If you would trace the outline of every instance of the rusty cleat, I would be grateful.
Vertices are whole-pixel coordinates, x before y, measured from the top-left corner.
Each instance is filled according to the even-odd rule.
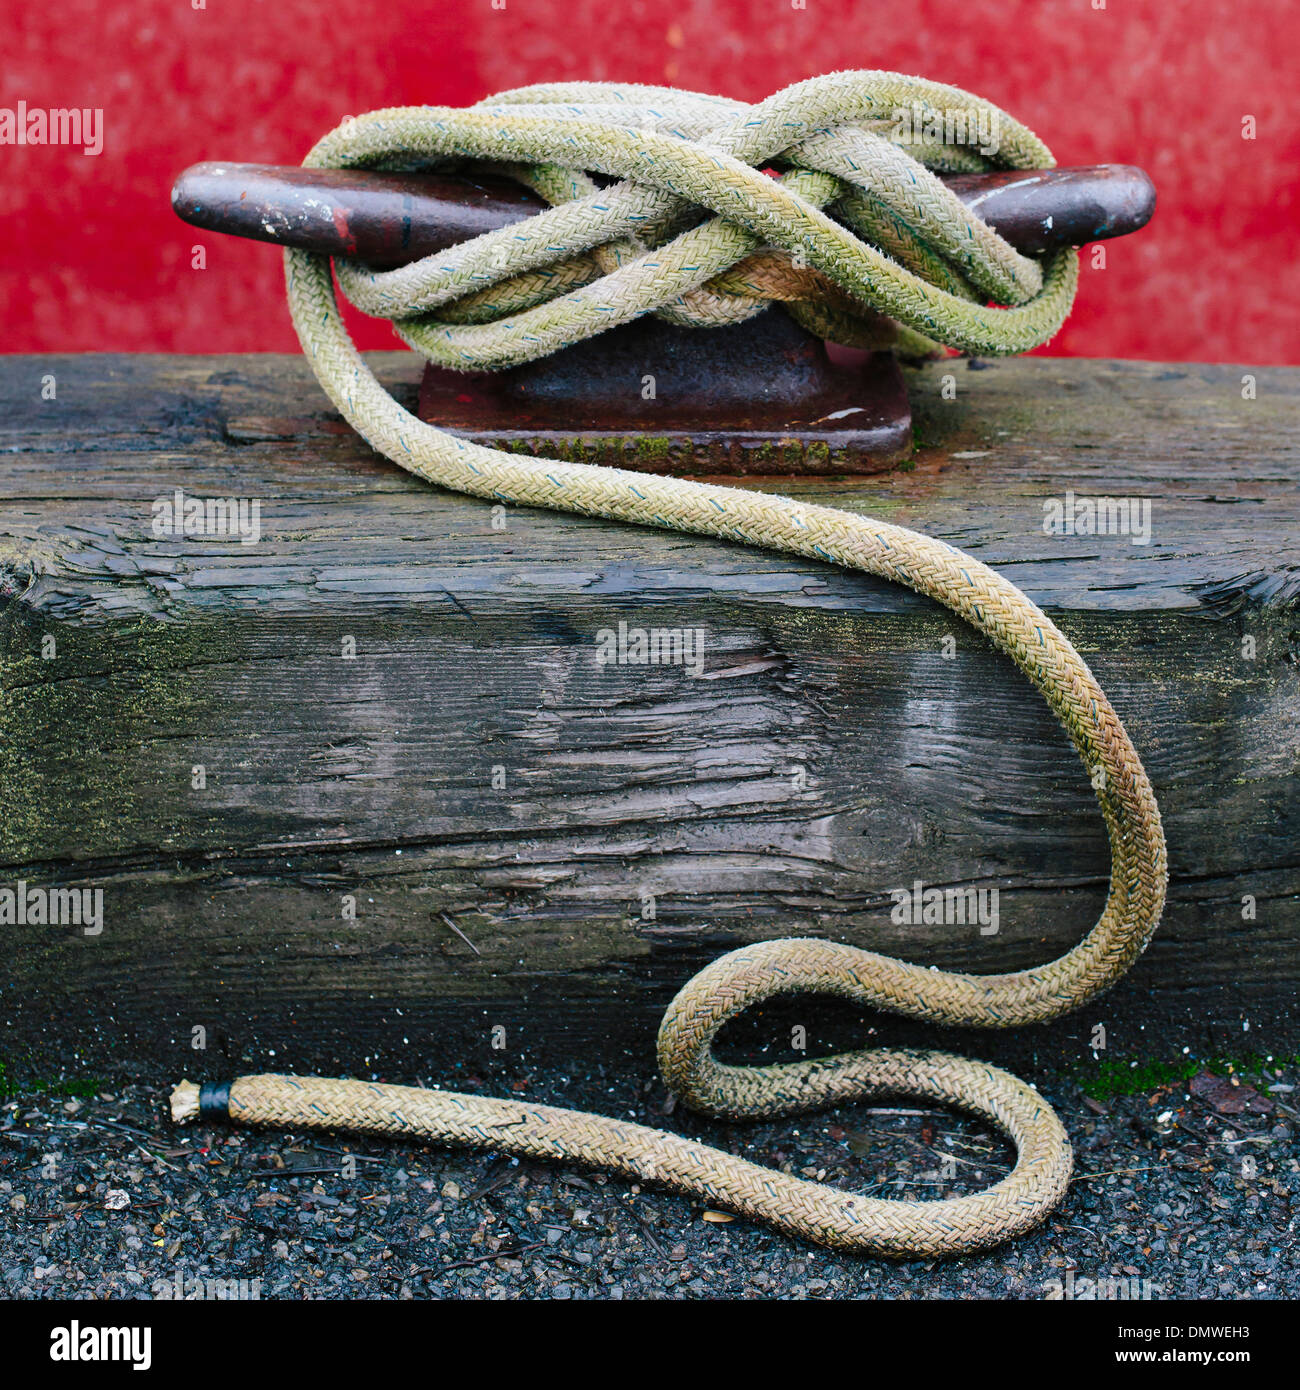
[[[457,372],[426,366],[417,408],[421,418],[478,443],[512,451],[656,472],[703,475],[858,474],[883,471],[911,453],[911,415],[902,374],[893,353],[832,349],[771,307],[747,323],[704,330],[675,327],[650,315],[578,343],[542,360],[498,372]],[[547,206],[530,191],[499,178],[206,163],[185,170],[172,191],[173,208],[182,219],[198,227],[360,261],[377,269],[393,268],[534,215]],[[947,186],[1015,247],[1027,255],[1127,234],[1144,226],[1154,212],[1155,190],[1147,174],[1131,165],[946,176]]]

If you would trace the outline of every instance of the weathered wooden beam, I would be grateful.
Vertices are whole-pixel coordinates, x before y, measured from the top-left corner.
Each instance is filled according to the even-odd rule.
[[[488,1060],[495,1024],[515,1047],[596,1036],[644,1047],[661,1006],[693,969],[725,947],[766,935],[824,933],[932,964],[989,972],[1049,959],[1088,930],[1104,897],[1108,854],[1090,789],[1061,731],[1012,667],[943,610],[890,585],[791,556],[467,499],[419,483],[371,453],[335,416],[298,358],[9,357],[0,373],[0,658],[0,885],[102,887],[104,929],[95,937],[41,925],[2,927],[0,1056],[111,1070],[129,1058],[174,1071],[199,1026],[235,1055],[323,1066],[430,1053],[431,1029],[472,1066]],[[910,467],[868,480],[757,480],[759,486],[874,514],[942,537],[1005,570],[1073,638],[1121,713],[1150,771],[1167,825],[1173,882],[1166,924],[1120,990],[1061,1027],[1078,1051],[1101,1021],[1121,1047],[1161,1033],[1250,1051],[1245,1023],[1295,1041],[1300,962],[1300,683],[1296,371],[1032,359],[986,364],[942,362],[908,373],[920,445]],[[999,890],[999,928],[895,924],[889,891],[915,882]],[[259,503],[260,540],[154,534],[154,502],[175,493]],[[1151,537],[1046,534],[1044,503],[1070,495],[1150,499]],[[597,638],[617,626],[701,630],[703,670],[600,664]],[[420,371],[408,354],[373,357],[382,379],[411,404]],[[1030,1043],[979,1038],[982,1055],[1014,1055],[1047,1036],[1034,1029]],[[800,1004],[801,1022],[834,1016]]]

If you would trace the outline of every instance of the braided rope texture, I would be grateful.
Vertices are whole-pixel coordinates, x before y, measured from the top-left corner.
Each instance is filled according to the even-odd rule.
[[[892,1256],[939,1255],[991,1246],[1036,1224],[1061,1200],[1069,1181],[1073,1155],[1061,1122],[1033,1088],[992,1066],[933,1051],[873,1050],[775,1066],[724,1066],[711,1049],[724,1022],[771,996],[811,990],[940,1024],[1003,1028],[1054,1019],[1111,986],[1143,951],[1161,916],[1167,880],[1165,841],[1151,786],[1123,726],[1082,658],[1044,613],[1006,579],[945,542],[869,517],[757,492],[493,451],[434,428],[401,408],[370,373],[343,327],[327,257],[286,252],[290,309],[305,352],[330,400],[378,452],[429,482],[476,496],[710,536],[834,563],[892,580],[944,604],[1011,657],[1045,699],[1069,735],[1095,787],[1113,855],[1108,897],[1097,924],[1078,945],[1045,966],[987,977],[930,969],[824,939],[776,939],[728,953],[689,981],[670,1005],[659,1030],[658,1057],[666,1082],[692,1108],[725,1118],[770,1117],[865,1097],[920,1096],[985,1117],[1015,1141],[1018,1162],[1003,1182],[962,1198],[916,1202],[870,1199],[773,1171],[681,1137],[605,1117],[511,1101],[354,1081],[251,1075],[232,1083],[229,1112],[239,1122],[401,1134],[526,1156],[591,1164],[699,1194],[716,1204],[829,1246]],[[338,282],[362,309],[393,317],[401,336],[438,365],[471,369],[526,361],[649,311],[691,327],[746,318],[776,299],[818,331],[850,341],[891,319],[905,338],[981,352],[1018,352],[1047,339],[1070,309],[1078,255],[1063,250],[1040,264],[1021,257],[951,195],[930,169],[988,167],[986,156],[947,144],[894,145],[887,130],[898,108],[967,113],[996,123],[999,161],[1010,167],[1050,166],[1052,156],[1032,133],[976,96],[915,78],[880,72],[842,72],[800,83],[755,106],[666,89],[566,83],[504,93],[468,110],[428,107],[379,111],[347,122],[312,149],[310,167],[401,167],[483,160],[537,187],[554,206],[529,220],[385,274],[340,262]]]

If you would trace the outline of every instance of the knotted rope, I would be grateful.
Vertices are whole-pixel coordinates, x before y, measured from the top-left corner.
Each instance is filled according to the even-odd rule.
[[[583,1162],[689,1191],[794,1234],[837,1247],[893,1255],[933,1255],[990,1246],[1037,1223],[1061,1200],[1072,1168],[1069,1142],[1054,1112],[1033,1089],[1000,1069],[934,1051],[867,1051],[775,1066],[728,1066],[713,1059],[712,1040],[725,1021],[773,995],[815,991],[941,1024],[1001,1028],[1057,1018],[1113,984],[1144,949],[1161,916],[1166,884],[1165,843],[1151,787],[1127,733],[1083,660],[1050,620],[1009,581],[946,543],[879,520],[757,492],[506,453],[475,445],[417,420],[384,391],[353,346],[338,312],[328,258],[290,250],[285,260],[292,320],[323,389],[348,421],[378,452],[430,482],[476,496],[712,536],[840,564],[898,582],[947,606],[1015,660],[1066,729],[1093,782],[1110,839],[1112,866],[1107,904],[1088,937],[1054,962],[1028,970],[984,977],[924,968],[820,938],[773,940],[726,954],[689,981],[669,1007],[659,1031],[658,1058],[666,1083],[692,1108],[729,1119],[777,1115],[894,1093],[948,1104],[991,1120],[1017,1144],[1017,1165],[1001,1183],[958,1199],[912,1202],[868,1198],[783,1174],[656,1129],[530,1103],[355,1081],[241,1076],[217,1105],[239,1122],[408,1135],[535,1158]],[[1063,250],[1040,264],[1021,257],[959,203],[928,169],[986,167],[984,155],[933,143],[901,149],[887,135],[900,107],[992,120],[1002,165],[1041,168],[1052,156],[1033,134],[987,103],[956,89],[886,72],[836,73],[795,85],[754,106],[664,89],[565,83],[505,93],[469,110],[427,107],[379,111],[347,122],[312,149],[309,167],[394,166],[467,159],[493,162],[542,192],[554,207],[526,221],[385,274],[337,262],[340,285],[366,311],[392,316],[402,338],[439,365],[469,369],[523,362],[650,311],[684,324],[736,322],[778,299],[816,331],[855,343],[880,333],[882,316],[909,334],[979,353],[1017,352],[1042,342],[1060,325],[1074,293],[1078,256]],[[199,1113],[199,1088],[183,1082],[172,1098],[178,1121]]]

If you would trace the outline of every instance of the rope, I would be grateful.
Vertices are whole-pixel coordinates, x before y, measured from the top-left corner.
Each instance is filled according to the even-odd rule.
[[[868,1198],[771,1170],[675,1135],[590,1114],[506,1100],[363,1082],[262,1075],[235,1079],[224,1104],[236,1122],[407,1135],[532,1158],[586,1163],[680,1189],[808,1240],[886,1255],[937,1255],[989,1246],[1036,1225],[1065,1194],[1073,1159],[1061,1122],[1034,1089],[998,1068],[933,1051],[866,1051],[775,1066],[729,1066],[714,1060],[711,1042],[726,1021],[772,996],[812,990],[943,1025],[1001,1028],[1055,1019],[1115,983],[1144,949],[1161,915],[1167,879],[1164,838],[1152,788],[1123,726],[1083,660],[1047,616],[1005,578],[946,543],[876,519],[746,490],[497,452],[433,428],[398,406],[353,347],[338,310],[328,258],[289,250],[285,264],[293,323],[322,387],[347,420],[381,454],[429,482],[476,496],[710,536],[831,562],[892,580],[944,604],[1014,660],[1065,727],[1095,787],[1113,855],[1108,901],[1087,937],[1049,965],[986,977],[929,969],[821,938],[765,941],[725,955],[690,980],[666,1010],[657,1050],[665,1082],[693,1109],[728,1119],[776,1116],[866,1097],[912,1095],[987,1118],[1017,1145],[1013,1172],[988,1190],[948,1200],[908,1202]],[[999,161],[1014,168],[1050,165],[1051,155],[1032,133],[975,96],[895,73],[859,72],[810,79],[753,106],[664,89],[572,83],[510,91],[468,110],[427,107],[379,111],[347,122],[311,150],[309,167],[396,166],[465,159],[493,162],[538,187],[555,206],[526,221],[385,274],[339,262],[338,281],[359,307],[391,316],[404,339],[441,366],[482,368],[527,360],[649,311],[683,323],[736,321],[775,299],[852,337],[889,317],[907,334],[977,352],[1016,352],[1044,341],[1060,324],[1073,296],[1078,256],[1065,250],[1038,264],[1021,257],[958,202],[927,167],[986,167],[971,150],[923,144],[906,153],[883,134],[897,108],[963,113],[995,122]],[[199,1088],[183,1082],[172,1098],[177,1120],[199,1113]]]

